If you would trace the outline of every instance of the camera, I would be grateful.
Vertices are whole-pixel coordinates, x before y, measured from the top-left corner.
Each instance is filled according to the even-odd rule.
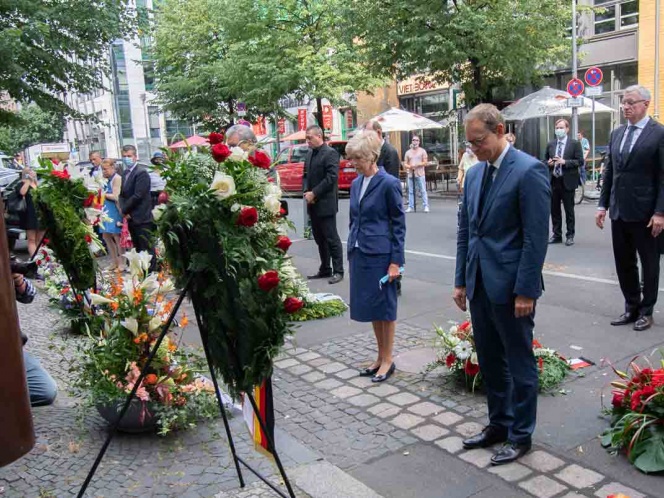
[[[20,274],[27,278],[34,279],[37,273],[38,265],[33,261],[22,261],[12,258],[10,261],[10,268],[12,273]]]

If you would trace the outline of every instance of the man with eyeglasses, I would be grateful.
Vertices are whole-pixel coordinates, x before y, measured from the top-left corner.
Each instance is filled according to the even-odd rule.
[[[653,311],[658,297],[660,258],[657,239],[664,228],[664,127],[649,117],[647,113],[651,98],[650,91],[641,85],[634,85],[625,89],[622,104],[622,112],[628,123],[613,131],[610,138],[609,151],[603,173],[603,183],[596,216],[596,224],[602,230],[608,212],[611,222],[612,242],[617,275],[625,301],[625,310],[611,325],[618,326],[632,323],[635,331],[644,331],[653,325]],[[641,263],[643,279],[643,290],[640,284],[637,262],[637,253]]]
[[[548,221],[550,213],[550,184],[546,167],[540,161],[514,148],[506,141],[504,119],[496,107],[490,104],[479,104],[468,113],[464,121],[466,137],[479,162],[466,175],[463,204],[460,210],[453,299],[458,307],[465,312],[469,301],[478,361],[487,393],[489,424],[480,432],[464,440],[463,447],[468,450],[505,443],[491,458],[492,465],[501,465],[515,461],[530,450],[536,422],[538,387],[538,372],[532,346],[536,300],[542,295],[542,270],[548,245]]]

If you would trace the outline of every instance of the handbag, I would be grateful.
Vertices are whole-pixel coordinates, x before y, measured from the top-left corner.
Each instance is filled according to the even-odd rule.
[[[27,203],[25,197],[17,190],[15,190],[9,194],[6,199],[6,210],[12,214],[25,212],[27,209]]]

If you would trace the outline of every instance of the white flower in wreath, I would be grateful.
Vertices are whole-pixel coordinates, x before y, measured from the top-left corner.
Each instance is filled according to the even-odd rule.
[[[236,193],[236,188],[234,180],[232,176],[220,172],[216,172],[211,184],[210,188],[215,191],[215,193],[219,198],[224,199],[228,198]]]
[[[478,365],[478,357],[476,352],[473,352],[470,357],[470,362],[475,365]]]
[[[150,321],[148,325],[149,332],[151,332],[157,329],[162,326],[162,321],[161,317],[157,316],[154,316]]]
[[[264,200],[264,207],[269,211],[274,214],[278,214],[281,208],[281,204],[279,198],[273,195],[267,195]]]
[[[281,189],[277,185],[273,183],[269,183],[266,189],[267,191],[267,195],[271,195],[276,197],[280,200],[282,196],[282,192]]]
[[[248,159],[248,152],[244,150],[240,147],[239,146],[235,146],[230,149],[231,150],[231,154],[228,158],[229,160],[237,162],[240,162]]]
[[[472,345],[467,341],[460,341],[454,348],[454,352],[458,359],[464,361],[470,357],[472,353]]]
[[[125,252],[124,257],[128,260],[130,272],[132,276],[136,276],[145,274],[148,271],[152,257],[147,251],[136,252],[133,248],[131,251]]]
[[[168,207],[164,204],[159,204],[161,205],[157,205],[152,211],[152,214],[154,221],[158,221],[162,216]]]
[[[238,203],[234,203],[231,207],[231,212],[235,213],[235,212],[239,211],[242,207],[242,205]]]
[[[456,335],[458,331],[458,327],[456,326],[452,326],[450,329],[449,333],[452,335]]]
[[[127,330],[131,331],[134,335],[138,335],[138,331],[139,325],[137,320],[133,317],[129,317],[127,318],[121,322],[121,325],[125,327]]]
[[[90,298],[92,306],[93,305],[98,305],[114,303],[115,301],[107,298],[95,293],[90,293]]]

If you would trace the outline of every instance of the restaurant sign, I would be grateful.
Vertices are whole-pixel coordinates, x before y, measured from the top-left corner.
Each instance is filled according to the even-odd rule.
[[[450,86],[446,83],[440,83],[417,76],[414,76],[402,81],[397,81],[397,95],[400,96],[446,89]]]

